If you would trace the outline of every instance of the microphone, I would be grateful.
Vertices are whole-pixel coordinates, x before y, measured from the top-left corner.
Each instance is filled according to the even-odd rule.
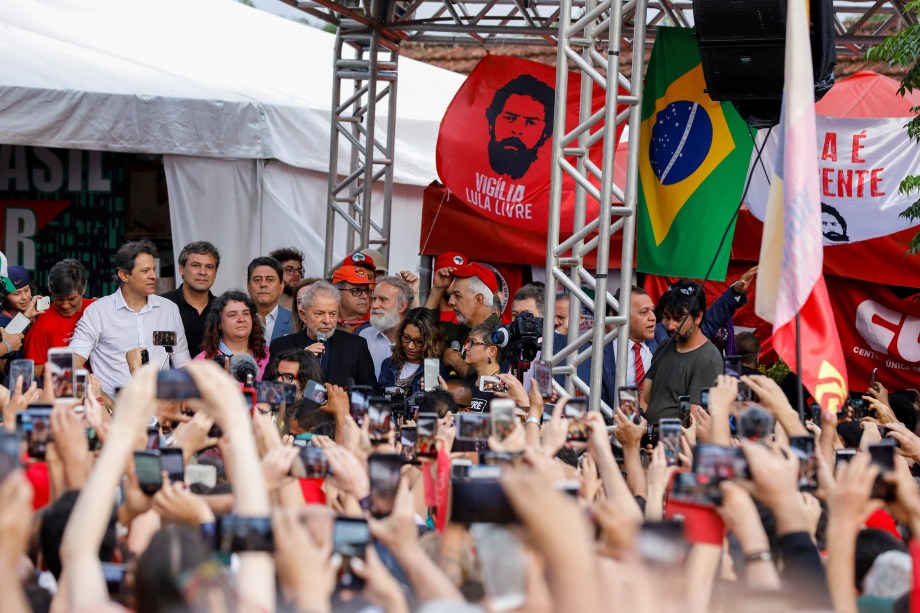
[[[256,378],[258,373],[258,365],[254,358],[248,354],[242,353],[238,353],[230,357],[229,364],[229,373],[238,381],[248,386],[252,385]]]
[[[450,345],[450,349],[460,352],[461,350],[461,345],[458,340],[453,340]]]
[[[325,346],[328,340],[328,336],[324,333],[319,331],[316,335],[316,341],[324,345],[323,352],[325,351]]]

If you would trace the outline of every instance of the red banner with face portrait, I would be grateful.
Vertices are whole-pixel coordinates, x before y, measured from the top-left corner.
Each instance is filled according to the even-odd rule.
[[[554,130],[555,68],[524,59],[490,54],[480,61],[458,91],[447,110],[441,124],[436,152],[438,173],[441,181],[453,195],[488,219],[526,229],[546,232],[548,220],[551,168],[551,143]],[[568,90],[566,126],[570,131],[579,124],[581,76],[571,74]],[[575,181],[563,173],[561,226],[563,231],[572,231]],[[604,91],[594,83],[591,104],[592,113],[603,109],[605,102]],[[600,138],[589,150],[589,160],[600,170],[603,142]],[[598,203],[589,196],[587,204],[587,220],[597,216]],[[617,141],[625,124],[620,124],[616,131]],[[592,177],[591,184],[599,186],[599,178]],[[601,129],[601,121],[592,130],[592,134]],[[617,113],[627,107],[619,105]]]

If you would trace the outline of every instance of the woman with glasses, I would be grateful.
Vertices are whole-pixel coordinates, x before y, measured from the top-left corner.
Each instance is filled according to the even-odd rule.
[[[407,401],[423,392],[423,361],[427,358],[440,358],[444,349],[444,338],[434,313],[425,308],[416,308],[409,311],[399,327],[396,336],[397,341],[390,356],[382,362],[378,383],[381,388],[400,387]],[[442,368],[442,377],[446,374]]]
[[[205,323],[204,338],[202,344],[203,351],[193,359],[213,359],[219,355],[229,357],[239,353],[249,354],[255,359],[259,367],[258,379],[262,378],[266,366],[269,360],[269,354],[264,337],[264,332],[260,317],[256,316],[256,306],[248,294],[235,290],[230,290],[221,295],[209,312]]]
[[[472,389],[471,412],[489,412],[489,403],[494,396],[492,391],[482,391],[480,388],[483,377],[494,377],[500,373],[502,357],[501,348],[494,344],[491,339],[492,335],[499,326],[495,324],[484,323],[474,327],[469,334],[463,346],[462,355],[465,363],[471,367],[466,380]]]

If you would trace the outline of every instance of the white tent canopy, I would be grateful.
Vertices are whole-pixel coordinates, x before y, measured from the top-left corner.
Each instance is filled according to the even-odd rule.
[[[281,245],[298,245],[308,254],[308,273],[321,272],[329,146],[334,35],[225,0],[0,0],[0,143],[78,149],[165,154],[174,245],[197,239],[211,240],[221,248],[224,263],[217,281],[220,289],[240,285],[247,260]],[[404,58],[400,60],[393,220],[410,219],[412,228],[393,227],[391,269],[415,267],[422,188],[435,178],[434,151],[439,121],[464,76]],[[348,148],[340,148],[340,164],[347,169]]]

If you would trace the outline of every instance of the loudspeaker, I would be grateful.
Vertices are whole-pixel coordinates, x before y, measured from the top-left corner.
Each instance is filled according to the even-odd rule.
[[[709,95],[713,100],[731,101],[745,120],[754,127],[761,128],[775,125],[779,119],[784,80],[786,0],[693,0],[694,16],[703,69]],[[818,101],[833,84],[836,65],[835,36],[833,21],[833,0],[811,0],[810,8],[812,57],[815,79],[815,97]]]

